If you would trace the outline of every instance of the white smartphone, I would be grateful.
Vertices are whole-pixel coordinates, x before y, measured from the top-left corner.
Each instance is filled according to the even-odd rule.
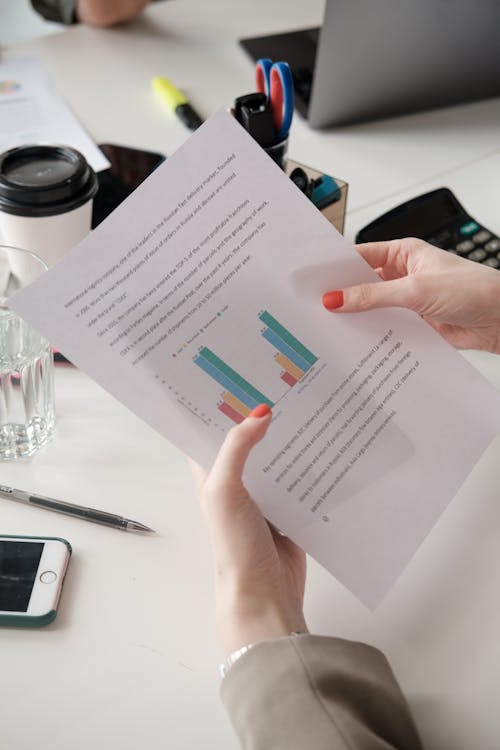
[[[69,541],[58,538],[49,538],[0,535],[0,625],[19,627],[37,627],[49,624],[56,616],[60,596],[72,550]]]

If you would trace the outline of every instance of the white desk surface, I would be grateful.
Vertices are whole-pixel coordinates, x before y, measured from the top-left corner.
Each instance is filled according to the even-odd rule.
[[[155,538],[129,534],[2,501],[2,532],[67,537],[75,547],[57,619],[50,627],[31,632],[5,628],[0,635],[2,742],[10,750],[69,750],[196,748],[236,749],[237,743],[218,698],[218,649],[214,625],[210,552],[183,456],[80,372],[60,366],[57,371],[57,429],[54,441],[29,462],[2,464],[1,482],[129,516],[159,530]],[[323,569],[311,561],[305,611],[312,631],[368,641],[386,652],[407,696],[428,750],[492,750],[499,745],[500,610],[497,572],[500,568],[499,438],[490,447],[377,612],[369,613]],[[149,83],[153,75],[167,74],[205,117],[253,88],[253,67],[236,43],[239,37],[319,24],[324,3],[278,0],[174,0],[153,6],[131,25],[108,30],[78,27],[7,50],[9,56],[35,54],[43,60],[53,80],[95,140],[172,152],[190,133],[153,98]],[[337,130],[313,132],[300,117],[294,119],[289,156],[349,182],[346,235],[351,238],[364,223],[404,199],[436,186],[449,185],[479,221],[499,233],[500,99]],[[465,354],[493,382],[500,387],[500,360],[486,353]]]

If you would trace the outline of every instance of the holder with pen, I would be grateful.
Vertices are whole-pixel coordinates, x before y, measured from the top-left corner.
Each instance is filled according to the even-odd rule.
[[[348,186],[345,182],[287,158],[289,134],[293,116],[294,104],[293,82],[290,67],[286,62],[273,63],[270,59],[264,58],[257,61],[255,70],[256,92],[235,98],[233,114],[238,121],[286,173],[298,187],[339,231],[343,232]]]

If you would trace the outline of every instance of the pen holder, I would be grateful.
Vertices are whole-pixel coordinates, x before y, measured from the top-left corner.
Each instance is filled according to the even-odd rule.
[[[277,164],[281,168],[285,170],[286,168],[286,159],[288,148],[288,144],[289,140],[287,136],[286,138],[270,146],[263,147],[266,152]]]
[[[329,222],[342,234],[344,227],[347,197],[348,188],[348,184],[342,180],[338,179],[295,161],[288,159],[285,164],[284,169],[285,173],[290,177],[296,169],[302,170],[305,174],[309,183],[312,187],[309,197]]]
[[[345,218],[348,184],[343,181],[287,158],[288,145],[289,139],[288,137],[270,146],[261,146],[265,151],[286,174],[290,177],[295,170],[302,172],[304,184],[300,186],[302,190],[318,208],[325,217],[339,232],[343,233]],[[230,108],[229,112],[238,119],[234,108]]]

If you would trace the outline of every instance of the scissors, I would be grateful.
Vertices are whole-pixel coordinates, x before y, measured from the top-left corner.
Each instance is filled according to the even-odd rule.
[[[294,94],[292,74],[287,62],[279,62],[273,63],[269,58],[260,58],[256,64],[256,85],[258,93],[265,93],[271,106],[277,140],[280,141],[287,137],[291,124],[294,106]]]

